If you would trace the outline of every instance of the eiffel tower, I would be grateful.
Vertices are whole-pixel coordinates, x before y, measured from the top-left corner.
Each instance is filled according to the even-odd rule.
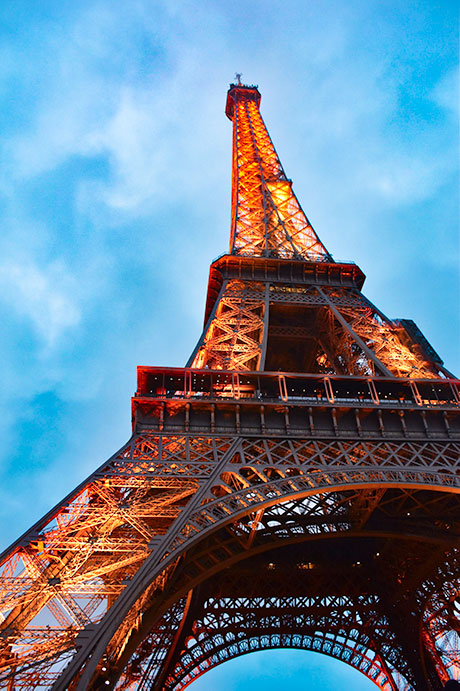
[[[132,400],[132,439],[1,555],[0,687],[7,689],[148,689],[178,691],[219,663],[252,651],[287,647],[320,652],[352,665],[384,690],[438,690],[460,676],[459,514],[460,386],[412,320],[390,320],[360,292],[366,277],[355,263],[334,261],[303,212],[261,117],[259,88],[238,81],[228,91],[226,113],[233,124],[232,218],[229,252],[211,263],[203,332],[185,368],[138,366],[136,393]]]

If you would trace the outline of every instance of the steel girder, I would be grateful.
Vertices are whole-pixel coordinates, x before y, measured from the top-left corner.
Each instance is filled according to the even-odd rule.
[[[138,434],[49,517],[21,540],[4,564],[4,680],[13,679],[17,688],[46,687],[55,680],[56,689],[72,685],[87,665],[79,685],[82,689],[94,683],[92,665],[97,678],[113,667],[115,678],[120,672],[116,662],[133,641],[143,619],[153,622],[160,617],[169,596],[168,608],[183,597],[213,568],[221,569],[221,539],[213,559],[209,545],[190,571],[185,592],[168,589],[168,585],[189,554],[208,537],[229,526],[236,545],[258,550],[267,530],[278,539],[294,540],[370,530],[370,518],[381,515],[373,532],[383,531],[391,542],[402,530],[429,543],[442,537],[444,550],[457,540],[458,445],[452,443],[359,440],[354,442],[233,437],[229,438]],[[437,650],[450,635],[452,618],[441,612],[435,620],[448,622],[432,633],[431,617],[425,633]],[[303,529],[276,520],[282,508],[303,516]],[[40,615],[47,625],[37,625],[39,611],[53,614]],[[73,661],[61,673],[61,668],[69,658]],[[303,507],[295,512],[290,503]]]
[[[330,257],[304,213],[292,189],[292,184],[285,174],[258,108],[260,95],[256,89],[236,87],[230,90],[227,113],[234,123],[233,133],[232,220],[230,246],[230,253],[252,256],[294,257],[319,261],[328,261]]]
[[[458,556],[455,549],[449,553],[445,534],[434,532],[428,515],[430,504],[446,517],[455,515],[458,502],[421,492],[416,500],[425,517],[414,515],[414,495],[403,497],[397,490],[374,491],[371,511],[365,510],[360,492],[343,492],[294,500],[253,513],[215,533],[189,554],[174,576],[183,589],[198,585],[172,658],[157,678],[155,688],[179,688],[214,665],[248,651],[274,647],[298,647],[331,654],[352,664],[383,688],[441,688],[439,679],[427,685],[424,675],[432,663],[413,642],[426,634],[423,622],[431,611],[427,603],[428,592],[438,592],[447,572],[458,574]],[[124,689],[126,678],[132,678],[131,665],[136,666],[139,688],[144,688],[143,661],[140,651],[135,651],[118,686]],[[458,651],[458,621],[450,625],[451,648],[444,655]],[[141,640],[151,624],[150,613],[146,613],[144,631],[138,634]],[[406,517],[408,513],[416,519],[409,530]]]
[[[286,336],[316,339],[319,345],[310,371],[351,374],[362,374],[417,378],[436,378],[445,373],[441,363],[431,360],[400,326],[386,317],[356,288],[296,284],[291,286],[291,290],[270,281],[262,282],[229,280],[224,283],[202,336],[189,362],[190,367],[231,370],[265,370],[267,342],[274,312],[277,306],[306,308],[317,317],[313,324],[304,326],[302,333],[294,333],[292,323]]]
[[[138,390],[133,400],[133,435],[130,441],[2,555],[0,581],[0,685],[12,689],[181,688],[209,667],[250,650],[287,646],[322,651],[358,668],[383,689],[440,689],[443,682],[459,675],[459,475],[460,449],[458,416],[460,397],[457,383],[418,331],[388,319],[359,292],[365,277],[356,265],[334,262],[300,208],[260,115],[258,89],[232,84],[225,111],[234,123],[231,252],[211,265],[205,328],[186,369],[138,368]]]

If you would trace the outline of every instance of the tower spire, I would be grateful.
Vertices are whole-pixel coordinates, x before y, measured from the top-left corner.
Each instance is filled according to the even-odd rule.
[[[444,368],[438,355],[411,320],[391,321],[360,292],[365,276],[354,263],[332,262],[300,208],[261,120],[258,88],[237,83],[230,87],[226,111],[234,123],[234,229],[230,254],[220,256],[211,265],[204,330],[186,368],[140,366],[132,407],[133,433],[128,442],[0,556],[0,688],[87,691],[126,689],[178,691],[219,663],[251,651],[280,647],[319,651],[345,661],[370,678],[382,691],[440,691],[447,679],[457,677],[460,643],[456,605],[460,588],[459,517],[460,385]]]
[[[257,87],[241,84],[241,74],[236,74],[236,84],[231,84],[227,95],[226,114],[233,122],[232,214],[231,223],[230,254],[239,255],[302,259],[312,261],[332,261],[332,257],[321,242],[302,209],[292,189],[292,182],[287,177],[269,135],[259,110],[261,96]]]

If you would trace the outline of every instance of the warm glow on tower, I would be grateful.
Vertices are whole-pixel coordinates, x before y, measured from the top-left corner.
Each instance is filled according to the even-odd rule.
[[[261,97],[257,87],[233,84],[228,92],[226,114],[233,122],[232,212],[230,246],[229,253],[238,255],[306,259],[316,261],[331,261],[331,257],[319,239],[303,211],[292,189],[292,183],[287,178],[259,111]]]
[[[0,556],[0,687],[7,689],[179,691],[215,665],[248,652],[279,647],[319,651],[352,665],[384,691],[440,691],[445,680],[457,677],[460,646],[457,604],[460,587],[459,525],[460,387],[413,321],[389,319],[361,293],[365,276],[355,263],[334,261],[320,241],[296,199],[259,113],[259,89],[239,83],[229,86],[226,113],[233,123],[232,227],[229,253],[211,263],[203,331],[186,368],[138,366],[136,392],[132,399],[133,434],[126,444]]]

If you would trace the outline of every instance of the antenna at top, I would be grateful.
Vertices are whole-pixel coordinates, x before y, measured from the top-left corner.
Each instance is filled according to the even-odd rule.
[[[242,73],[235,73],[235,77],[237,81],[237,85],[242,85],[241,79],[242,75]]]

